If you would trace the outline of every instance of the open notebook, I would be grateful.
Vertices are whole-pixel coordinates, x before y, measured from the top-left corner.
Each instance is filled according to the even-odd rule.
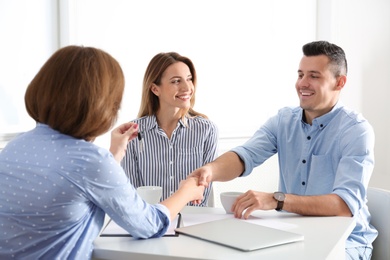
[[[226,246],[244,251],[250,251],[275,246],[304,240],[303,235],[285,231],[260,225],[249,223],[239,219],[233,218],[225,219],[187,226],[174,229],[177,233],[186,235],[204,240]]]

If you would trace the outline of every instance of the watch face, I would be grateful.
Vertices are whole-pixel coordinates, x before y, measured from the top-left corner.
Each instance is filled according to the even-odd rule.
[[[278,201],[284,201],[285,197],[285,194],[282,192],[275,192],[274,194],[274,198]]]

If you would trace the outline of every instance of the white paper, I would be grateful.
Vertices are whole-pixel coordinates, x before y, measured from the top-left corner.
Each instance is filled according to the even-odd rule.
[[[196,214],[182,213],[182,220],[183,226],[189,226],[202,223],[229,218],[234,218],[234,214]],[[266,226],[269,227],[283,230],[287,230],[296,227],[297,225],[280,221],[276,219],[263,219],[258,217],[252,216],[250,216],[247,220],[243,220],[250,223]]]
[[[112,219],[100,235],[103,236],[127,236],[125,235],[131,236],[126,230],[121,227],[116,223],[115,223]],[[178,217],[176,217],[171,223],[165,235],[175,235],[175,231],[174,230],[177,226]]]

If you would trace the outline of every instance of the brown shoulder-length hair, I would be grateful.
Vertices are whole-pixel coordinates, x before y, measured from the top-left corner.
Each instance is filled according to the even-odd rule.
[[[50,57],[30,83],[25,94],[25,103],[28,114],[37,122],[46,124],[64,134],[89,141],[106,132],[116,123],[124,89],[124,74],[118,62],[110,55],[102,50],[90,47],[76,46],[68,46],[58,50]]]
[[[152,84],[160,85],[162,76],[166,69],[171,65],[178,62],[182,62],[186,64],[189,68],[192,75],[192,79],[194,87],[194,92],[190,102],[190,108],[188,109],[182,110],[182,119],[187,116],[201,116],[207,119],[207,116],[198,112],[193,109],[195,102],[195,98],[197,78],[195,67],[190,59],[175,52],[169,52],[165,53],[160,53],[154,56],[150,62],[144,74],[142,94],[141,103],[138,115],[139,118],[145,116],[155,115],[159,108],[159,99],[151,90]]]

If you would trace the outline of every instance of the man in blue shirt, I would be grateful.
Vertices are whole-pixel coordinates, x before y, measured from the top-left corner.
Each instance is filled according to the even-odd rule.
[[[370,124],[359,114],[344,107],[339,101],[339,95],[347,80],[347,63],[344,51],[338,46],[322,40],[303,45],[303,56],[299,65],[296,89],[300,102],[300,107],[293,108],[287,107],[282,109],[265,123],[246,143],[222,155],[214,161],[194,171],[190,176],[200,176],[200,184],[206,186],[212,181],[227,181],[239,176],[248,176],[253,170],[277,152],[279,161],[279,192],[269,193],[254,191],[248,191],[237,199],[232,209],[236,218],[247,218],[255,210],[283,210],[303,215],[326,216],[348,216],[356,218],[356,226],[346,242],[346,259],[370,259],[372,251],[372,243],[378,234],[375,228],[369,224],[370,216],[366,203],[366,194],[368,185],[374,166],[374,131]]]

